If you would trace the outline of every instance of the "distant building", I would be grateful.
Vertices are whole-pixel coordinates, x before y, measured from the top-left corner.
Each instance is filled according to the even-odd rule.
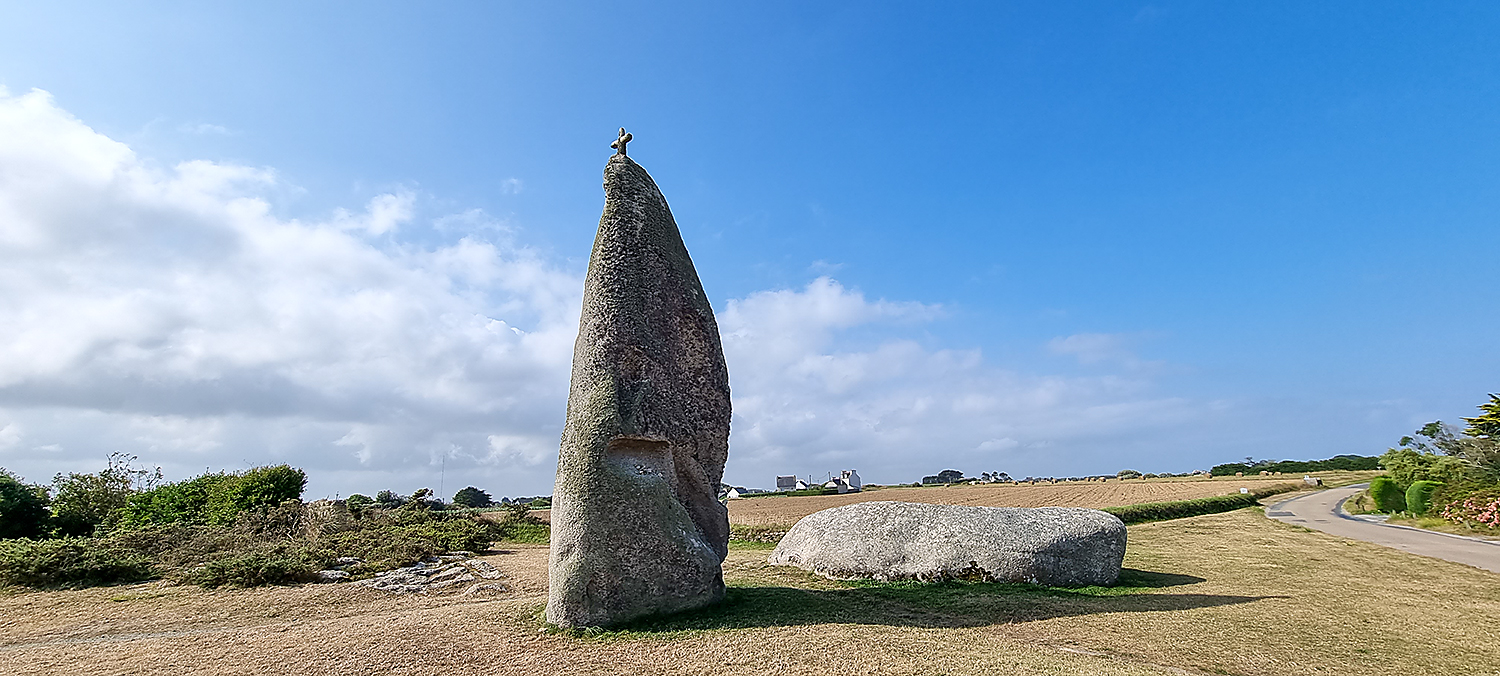
[[[721,495],[721,498],[738,498],[756,494],[761,494],[770,493],[771,491],[764,489],[726,486],[727,490]]]
[[[862,490],[862,480],[858,475],[856,470],[845,470],[840,473],[840,476],[832,478],[822,486],[825,488],[836,489],[840,494],[852,492],[858,492]]]
[[[798,490],[797,485],[802,482],[795,475],[783,476],[776,476],[776,489],[779,491],[785,491]]]

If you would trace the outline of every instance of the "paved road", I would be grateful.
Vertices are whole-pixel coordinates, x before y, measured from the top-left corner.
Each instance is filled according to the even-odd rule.
[[[1267,508],[1267,515],[1278,520],[1339,536],[1370,542],[1420,555],[1462,563],[1500,573],[1500,542],[1492,542],[1385,524],[1376,517],[1352,516],[1340,509],[1343,502],[1365,488],[1368,483],[1332,488],[1274,504]]]

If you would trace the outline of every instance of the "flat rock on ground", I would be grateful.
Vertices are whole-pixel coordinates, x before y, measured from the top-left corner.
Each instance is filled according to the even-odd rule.
[[[1100,510],[1054,507],[1030,508],[995,508],[896,502],[867,502],[824,510],[803,518],[784,536],[770,558],[771,564],[792,565],[835,579],[921,580],[966,579],[1005,582],[1025,582],[1056,586],[1112,585],[1118,577],[1125,552],[1126,528],[1118,518]]]

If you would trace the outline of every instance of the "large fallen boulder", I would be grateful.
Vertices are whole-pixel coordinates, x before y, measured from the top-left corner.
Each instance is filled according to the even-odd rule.
[[[1120,519],[1103,511],[1077,508],[997,508],[894,502],[859,503],[820,511],[803,518],[783,537],[769,559],[772,564],[793,565],[834,579],[920,580],[925,581],[956,579],[1034,583],[1052,586],[1112,585],[1119,575],[1126,546],[1126,528]]]

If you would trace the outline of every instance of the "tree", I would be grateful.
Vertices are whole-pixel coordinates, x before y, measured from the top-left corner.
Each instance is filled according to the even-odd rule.
[[[356,513],[360,512],[376,502],[368,496],[356,493],[349,496],[345,501],[346,507],[351,511]]]
[[[48,515],[47,507],[48,499],[46,490],[42,487],[25,484],[16,476],[0,467],[0,539],[23,538],[38,538],[46,534]]]
[[[117,522],[131,495],[139,491],[153,488],[162,481],[161,467],[150,469],[136,468],[132,465],[138,457],[115,451],[108,457],[106,469],[94,474],[69,473],[56,475],[53,481],[54,497],[52,501],[53,524],[58,533],[67,536],[90,536],[102,526],[107,529]]]
[[[1500,440],[1500,395],[1489,394],[1490,401],[1478,406],[1484,413],[1474,418],[1462,418],[1468,424],[1464,431],[1467,436],[1479,439],[1493,440]]]
[[[380,490],[375,497],[375,501],[383,507],[390,508],[398,507],[406,502],[406,498],[390,490]]]
[[[457,505],[474,508],[490,507],[494,504],[491,495],[475,487],[470,486],[462,489],[455,494],[452,502]]]
[[[1425,425],[1412,436],[1402,437],[1398,446],[1425,454],[1452,456],[1461,460],[1471,468],[1476,477],[1491,482],[1500,481],[1500,438],[1485,437],[1481,438],[1455,433],[1456,428],[1437,420]],[[1444,481],[1447,479],[1433,478],[1433,480]],[[1386,456],[1381,458],[1384,465]]]
[[[428,488],[422,488],[414,492],[403,507],[413,509],[443,509],[444,506],[440,498],[434,497],[432,489]]]

